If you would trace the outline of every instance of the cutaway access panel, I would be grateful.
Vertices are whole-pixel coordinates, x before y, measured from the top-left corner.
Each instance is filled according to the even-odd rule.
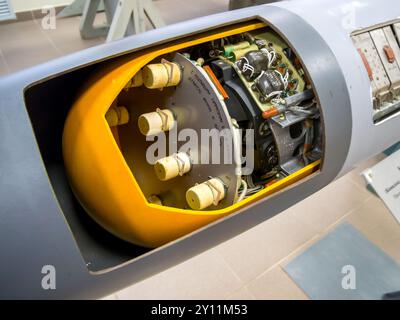
[[[300,57],[296,55],[296,50],[268,25],[255,21],[237,24],[157,47],[150,51],[137,52],[133,57],[119,60],[117,64],[91,74],[84,92],[72,105],[65,121],[63,133],[63,159],[71,187],[89,215],[104,228],[121,239],[141,247],[156,248],[236,212],[248,205],[267,197],[273,196],[318,171],[323,158],[324,124],[320,116],[319,100]]]

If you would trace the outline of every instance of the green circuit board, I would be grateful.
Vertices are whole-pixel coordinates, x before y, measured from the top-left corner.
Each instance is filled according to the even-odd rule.
[[[297,69],[290,59],[286,55],[284,51],[288,46],[275,32],[271,31],[267,31],[253,35],[255,39],[260,40],[265,40],[276,52],[280,58],[279,64],[284,64],[291,72],[289,79],[289,81],[295,79],[297,82],[296,88],[293,90],[288,90],[284,95],[291,95],[299,92],[303,92],[306,87],[306,83],[304,77],[304,71],[301,69]],[[250,93],[256,103],[262,112],[270,109],[274,105],[270,102],[260,102],[260,94],[251,89],[255,81],[247,81],[247,80],[238,69],[234,61],[233,61],[221,56],[222,57],[218,57],[233,66],[241,80]]]

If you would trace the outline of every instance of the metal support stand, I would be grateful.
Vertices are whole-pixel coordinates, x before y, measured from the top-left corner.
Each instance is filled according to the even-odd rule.
[[[86,0],[74,0],[71,4],[67,6],[63,9],[57,14],[57,18],[66,18],[75,16],[79,16],[83,14],[84,9],[86,2]],[[100,2],[100,4],[97,10],[97,12],[104,12],[104,6],[102,2]]]
[[[164,26],[165,24],[158,11],[152,2],[152,0],[104,0],[104,7],[107,19],[108,25],[99,27],[94,27],[93,24],[101,0],[86,0],[80,27],[81,36],[85,39],[90,38],[107,35],[107,42],[123,38],[126,35],[138,34],[145,31],[145,23],[146,15],[154,29]]]

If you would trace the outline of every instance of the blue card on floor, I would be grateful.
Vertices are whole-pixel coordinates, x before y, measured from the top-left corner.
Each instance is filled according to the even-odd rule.
[[[381,299],[385,293],[400,291],[400,266],[389,256],[363,236],[362,234],[349,224],[344,223],[291,261],[284,269],[303,291],[312,299]]]

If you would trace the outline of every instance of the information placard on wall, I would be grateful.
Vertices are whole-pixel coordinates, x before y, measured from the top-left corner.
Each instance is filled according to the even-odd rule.
[[[371,168],[363,172],[364,177],[380,198],[381,198],[400,224],[400,150],[398,150]]]

